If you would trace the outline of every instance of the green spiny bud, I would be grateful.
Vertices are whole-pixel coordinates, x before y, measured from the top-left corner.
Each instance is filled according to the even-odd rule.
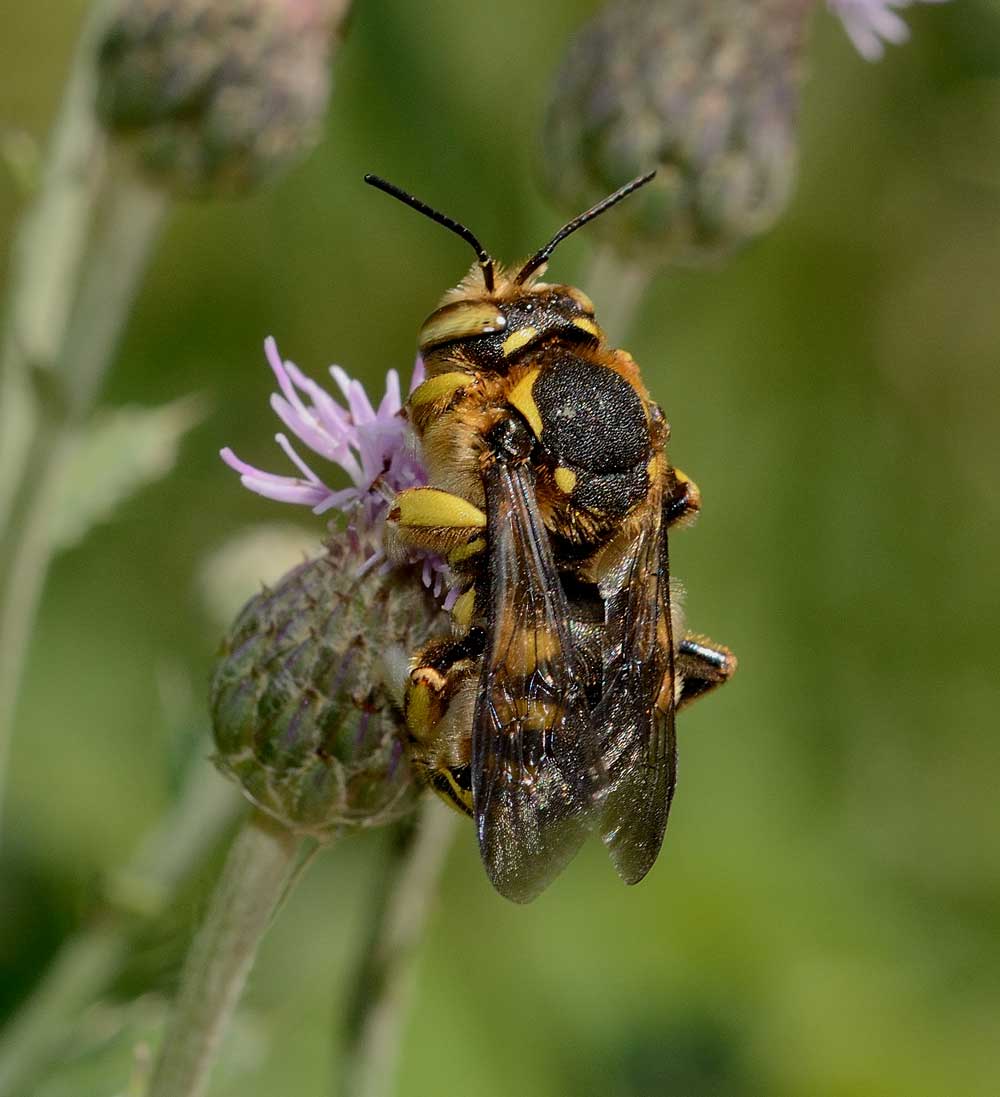
[[[140,164],[153,179],[182,194],[242,191],[272,176],[305,153],[317,140],[329,93],[331,48],[350,0],[123,0],[122,9],[103,37],[99,54],[98,113],[107,129],[132,146]]]
[[[612,216],[595,221],[594,231],[604,232],[623,253],[650,262],[695,262],[720,256],[770,227],[784,210],[793,186],[797,161],[797,121],[803,37],[813,0],[615,0],[600,10],[575,38],[557,75],[545,120],[543,170],[552,193],[571,215],[593,204],[631,178],[656,167],[657,178]]]
[[[364,554],[350,536],[342,533],[329,543],[325,554],[298,566],[246,604],[228,635],[212,682],[212,707],[218,767],[238,782],[254,804],[295,831],[323,836],[342,828],[386,824],[411,810],[417,793],[403,747],[403,724],[393,686],[401,684],[403,659],[427,639],[440,617],[436,604],[418,578],[396,570],[387,574],[375,569],[357,576]]]

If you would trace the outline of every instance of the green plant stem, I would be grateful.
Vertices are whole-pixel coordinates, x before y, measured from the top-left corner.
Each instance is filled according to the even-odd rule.
[[[100,0],[91,10],[78,41],[68,79],[47,152],[38,195],[22,219],[13,242],[0,362],[0,529],[5,528],[13,496],[27,466],[27,452],[34,425],[33,373],[52,372],[59,357],[106,171],[106,139],[95,117],[96,77],[95,57],[99,40],[116,5],[115,0]]]
[[[388,1097],[392,1090],[403,1027],[412,991],[414,958],[423,935],[457,820],[456,815],[428,795],[419,819],[398,836],[383,869],[375,897],[375,910],[361,964],[348,1005],[339,1092],[344,1097]]]
[[[147,1097],[197,1097],[204,1092],[219,1044],[238,1001],[262,937],[296,873],[296,863],[303,856],[303,843],[288,831],[256,812],[241,829],[230,851],[203,924],[193,942],[183,968],[180,988],[151,1081]]]
[[[79,437],[130,310],[142,274],[161,225],[167,199],[131,177],[108,173],[101,187],[102,213],[81,266],[82,281],[65,329],[64,339],[51,378],[41,387],[46,396],[36,404],[34,435],[24,465],[24,477],[10,504],[10,519],[0,551],[0,814],[17,696],[37,609],[52,554],[51,529],[54,504],[79,443]]]
[[[64,943],[34,991],[0,1034],[0,1097],[18,1097],[29,1092],[39,1072],[56,1059],[72,1037],[80,1015],[106,992],[128,961],[135,938],[151,920],[168,908],[173,895],[197,874],[245,805],[242,796],[204,761],[207,745],[192,761],[190,774],[172,808],[139,848],[128,865],[108,882],[107,900],[84,927]]]
[[[622,258],[606,244],[596,249],[585,271],[581,286],[595,303],[598,321],[607,333],[613,345],[621,345],[628,335],[653,274],[651,268]]]

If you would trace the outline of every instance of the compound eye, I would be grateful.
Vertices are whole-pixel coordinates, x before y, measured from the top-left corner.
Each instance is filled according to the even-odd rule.
[[[421,351],[425,352],[443,344],[491,334],[504,330],[506,326],[506,318],[496,305],[479,301],[457,301],[440,308],[425,321],[419,337]]]

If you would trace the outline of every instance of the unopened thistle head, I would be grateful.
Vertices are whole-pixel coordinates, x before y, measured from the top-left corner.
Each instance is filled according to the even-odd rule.
[[[178,192],[199,194],[244,190],[280,171],[310,148],[318,137],[329,93],[331,52],[350,0],[126,0],[104,36],[99,55],[98,113],[109,131],[131,146],[147,175]]]
[[[548,105],[543,144],[543,170],[551,191],[566,209],[583,209],[628,179],[656,167],[657,178],[614,216],[594,225],[624,252],[651,262],[688,262],[715,258],[770,227],[786,206],[795,175],[801,57],[809,0],[612,0],[576,35],[559,70]]]
[[[332,538],[319,558],[306,561],[252,599],[241,612],[225,640],[212,682],[212,710],[218,767],[240,784],[245,794],[257,806],[293,830],[322,837],[347,828],[387,824],[412,809],[417,792],[406,756],[395,679],[401,659],[427,638],[438,616],[437,604],[419,581],[407,581],[374,569],[359,575],[361,559],[349,537]]]
[[[651,264],[698,262],[723,256],[771,227],[785,210],[793,189],[798,162],[798,113],[808,18],[822,0],[610,0],[577,34],[563,60],[549,99],[542,145],[542,171],[552,193],[569,213],[586,207],[633,176],[657,168],[655,180],[616,214],[594,224],[620,251]],[[882,55],[883,42],[902,42],[908,33],[897,11],[913,0],[827,0],[862,55],[871,60]]]
[[[221,455],[251,491],[275,500],[309,507],[316,514],[334,513],[323,555],[302,564],[247,603],[228,635],[213,679],[212,706],[219,767],[239,783],[254,803],[296,831],[321,835],[347,827],[384,824],[412,808],[415,793],[405,752],[398,693],[409,653],[429,638],[441,619],[439,609],[448,573],[442,561],[424,556],[389,565],[381,546],[385,517],[395,492],[427,481],[413,447],[396,373],[390,372],[384,399],[374,408],[360,384],[337,367],[330,370],[342,393],[343,404],[280,355],[272,339],[265,348],[280,391],[272,396],[272,408],[299,443],[317,455],[306,462],[283,432],[275,437],[298,475],[273,474],[249,465],[226,448]],[[331,488],[314,469],[318,458],[337,467],[350,479],[350,487]]]

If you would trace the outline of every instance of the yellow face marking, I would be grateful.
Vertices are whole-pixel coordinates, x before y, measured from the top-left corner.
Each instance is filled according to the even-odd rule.
[[[488,517],[478,507],[459,496],[435,488],[414,488],[403,492],[398,496],[390,517],[396,520],[402,527],[485,529]]]
[[[515,331],[502,343],[502,351],[505,357],[510,357],[536,338],[538,333],[536,328],[528,326]]]
[[[433,313],[424,324],[420,332],[419,341],[422,351],[449,342],[501,331],[506,325],[506,319],[496,306],[487,302],[463,301],[447,305]]]
[[[524,417],[536,438],[541,438],[543,427],[541,416],[533,396],[532,389],[540,371],[535,369],[528,372],[513,388],[508,395],[508,403],[519,411]]]
[[[475,588],[470,588],[457,599],[452,609],[452,618],[462,632],[466,632],[470,627],[475,607]]]
[[[594,321],[586,317],[575,317],[572,322],[574,326],[598,339],[602,337],[602,331]]]
[[[471,383],[473,379],[469,374],[457,371],[451,371],[426,380],[414,390],[409,399],[411,405],[417,407],[435,402],[451,395],[456,391]]]
[[[577,474],[571,469],[564,467],[559,467],[555,470],[554,477],[557,486],[564,494],[568,495],[572,494],[577,482]]]
[[[477,538],[465,544],[460,546],[450,552],[448,556],[448,562],[453,565],[461,563],[473,556],[483,551],[486,547],[486,541],[482,538]]]

